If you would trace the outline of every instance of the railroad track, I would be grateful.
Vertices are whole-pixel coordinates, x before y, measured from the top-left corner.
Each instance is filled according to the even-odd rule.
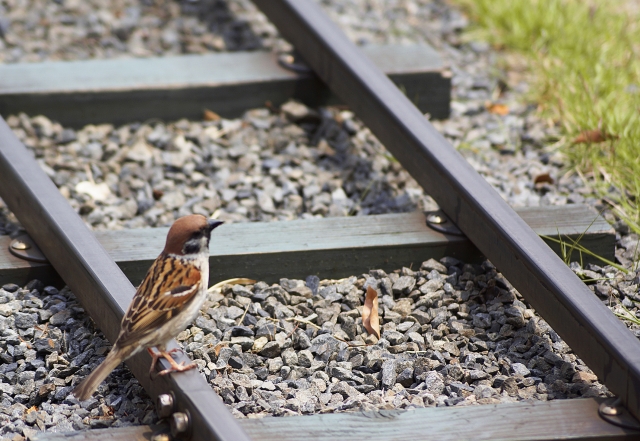
[[[250,266],[258,276],[267,280],[287,275],[293,277],[314,273],[338,277],[373,267],[394,267],[444,254],[456,246],[460,255],[485,256],[490,259],[621,402],[615,403],[584,399],[543,403],[428,409],[238,421],[234,419],[204,379],[195,370],[150,381],[148,374],[150,359],[146,352],[131,359],[127,365],[152,397],[159,397],[159,415],[169,417],[174,435],[197,440],[348,439],[415,439],[427,434],[439,439],[635,438],[640,408],[640,343],[583,284],[537,234],[551,225],[528,223],[512,210],[434,128],[414,105],[364,53],[353,45],[312,0],[254,0],[326,86],[355,112],[460,229],[465,239],[431,232],[417,215],[394,215],[342,220],[323,220],[313,227],[308,221],[285,224],[234,226],[239,236],[253,228],[288,234],[287,228],[297,229],[284,248],[266,244],[261,249],[211,256],[212,261],[227,267],[211,279],[253,274],[237,274]],[[118,334],[120,320],[135,290],[129,278],[138,281],[164,231],[149,231],[148,248],[117,255],[118,245],[108,234],[97,237],[85,225],[4,122],[0,120],[0,194],[51,264],[26,263],[6,256],[0,263],[0,277],[61,277],[111,342]],[[177,75],[170,81],[145,87],[128,78],[119,84],[95,84],[83,89],[80,79],[57,89],[41,83],[37,87],[0,91],[3,111],[51,109],[53,117],[75,124],[133,117],[117,110],[130,105],[141,112],[153,112],[161,101],[179,99],[181,116],[202,110],[202,101],[187,109],[192,97],[207,92],[206,102],[284,82],[288,84],[266,99],[264,95],[228,104],[228,115],[240,111],[246,105],[260,105],[268,98],[276,104],[291,96],[318,104],[330,99],[326,92],[312,96],[319,82],[308,73],[281,73],[274,83],[247,80],[241,87],[230,82],[184,84]],[[448,75],[431,68],[431,92],[420,99],[429,112],[439,115],[447,114],[441,100],[448,84]],[[149,439],[154,429],[144,427],[80,433],[76,438]],[[559,207],[558,217],[567,220],[566,231],[577,235],[591,213],[578,210],[570,216]],[[611,230],[601,223],[587,236],[605,251],[614,243]],[[337,224],[343,232],[329,244],[318,241],[309,248],[308,232],[319,226],[322,231],[335,230]],[[359,259],[344,254],[355,247],[348,240],[350,228],[367,236]],[[104,103],[104,110],[89,112],[77,111],[87,99]],[[531,217],[554,222],[548,210]],[[137,88],[134,101],[127,101],[130,88]],[[342,262],[351,261],[351,266],[335,265],[338,255]],[[57,435],[42,434],[39,439],[55,440]],[[299,84],[306,84],[307,91],[297,96]],[[144,76],[147,61],[137,61]],[[284,265],[291,266],[291,273],[280,274]]]

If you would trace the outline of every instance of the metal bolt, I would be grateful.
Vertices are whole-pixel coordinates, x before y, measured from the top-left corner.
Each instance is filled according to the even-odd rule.
[[[26,250],[32,248],[29,244],[18,239],[17,239],[11,242],[11,248],[15,249],[16,250]]]
[[[160,394],[157,398],[156,403],[156,407],[159,418],[165,418],[170,417],[174,409],[174,400],[172,394]]]
[[[602,414],[609,416],[617,416],[623,413],[623,409],[622,408],[610,405],[604,405],[600,410]]]
[[[299,59],[296,54],[285,53],[278,56],[278,63],[283,67],[294,72],[305,73],[313,71],[304,63],[304,61]]]
[[[440,215],[436,213],[431,213],[427,218],[427,222],[434,224],[442,224],[447,222],[447,219]]]
[[[295,58],[290,54],[283,54],[280,59],[281,59],[282,62],[288,64],[292,64],[295,62]]]
[[[598,408],[598,414],[606,421],[614,425],[633,430],[640,430],[640,422],[627,412],[620,398],[613,397],[601,402]]]
[[[170,420],[170,424],[171,432],[172,436],[176,437],[181,434],[183,434],[189,430],[190,423],[189,418],[187,414],[182,412],[174,412]]]

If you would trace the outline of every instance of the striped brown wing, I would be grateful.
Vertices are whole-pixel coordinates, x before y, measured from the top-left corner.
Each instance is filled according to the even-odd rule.
[[[134,343],[155,330],[172,318],[180,313],[199,291],[201,276],[200,271],[194,266],[180,262],[177,258],[168,256],[160,256],[154,262],[142,283],[139,287],[128,310],[123,319],[121,332],[118,339],[118,345],[123,346]]]

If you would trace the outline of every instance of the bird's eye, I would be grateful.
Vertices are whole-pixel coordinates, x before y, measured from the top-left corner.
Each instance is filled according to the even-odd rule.
[[[189,241],[185,243],[183,250],[184,254],[195,254],[200,252],[200,243],[196,240],[189,240]]]

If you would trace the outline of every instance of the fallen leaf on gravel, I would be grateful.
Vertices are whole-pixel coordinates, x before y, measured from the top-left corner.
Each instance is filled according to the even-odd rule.
[[[161,199],[164,194],[164,193],[162,190],[158,189],[153,189],[152,191],[152,195],[154,199],[156,201]]]
[[[536,176],[535,176],[534,180],[534,184],[542,183],[546,183],[553,184],[554,182],[553,176],[552,178],[549,173],[543,173]]]
[[[203,114],[203,119],[206,121],[217,121],[221,119],[221,117],[216,113],[208,109],[204,109]]]
[[[380,336],[380,328],[378,310],[378,294],[376,290],[370,286],[368,286],[365,302],[362,311],[362,316],[363,324],[368,333],[375,335],[379,340]]]
[[[228,343],[224,342],[219,342],[214,348],[214,352],[216,356],[217,357],[218,357],[220,352],[223,347],[228,347]]]
[[[603,142],[610,139],[617,138],[617,136],[609,134],[605,132],[600,129],[596,129],[592,130],[587,130],[583,131],[572,141],[574,144],[585,143],[598,143]]]
[[[486,107],[489,112],[495,114],[503,116],[508,114],[509,112],[509,108],[507,105],[495,103],[488,103]]]

